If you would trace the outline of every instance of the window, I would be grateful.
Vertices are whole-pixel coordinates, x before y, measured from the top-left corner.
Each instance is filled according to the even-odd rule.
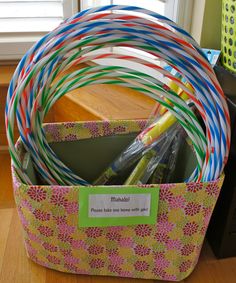
[[[32,45],[36,41],[45,34],[57,26],[66,18],[78,11],[77,0],[32,0],[34,1],[26,0],[0,0],[0,59],[19,59]]]
[[[85,9],[90,8],[95,6],[115,4],[124,5],[130,5],[137,6],[151,10],[163,15],[171,19],[176,22],[179,26],[183,27],[186,31],[190,31],[191,23],[191,17],[193,5],[193,0],[85,0],[80,0],[81,9]]]

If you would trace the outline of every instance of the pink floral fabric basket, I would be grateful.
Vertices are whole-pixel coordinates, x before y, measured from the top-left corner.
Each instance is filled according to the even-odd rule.
[[[30,186],[22,183],[12,167],[15,199],[19,215],[23,228],[25,245],[28,257],[40,265],[64,272],[93,275],[102,275],[178,281],[184,279],[193,271],[199,256],[208,224],[223,182],[223,177],[216,181],[205,183],[186,183],[151,185],[160,188],[160,195],[158,211],[155,225],[144,224],[128,226],[78,228],[79,194],[80,186],[48,186],[34,185]],[[97,122],[75,123],[49,124],[44,127],[49,142],[55,142],[70,141],[101,136],[116,135],[138,132],[145,126],[145,121],[114,121],[110,122]],[[22,144],[18,141],[17,148],[21,153],[23,161],[24,151]]]

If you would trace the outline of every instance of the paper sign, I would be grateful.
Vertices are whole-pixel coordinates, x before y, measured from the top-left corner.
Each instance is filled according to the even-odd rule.
[[[158,202],[159,192],[159,188],[136,188],[128,187],[130,188],[104,187],[99,187],[93,188],[86,187],[80,188],[79,197],[79,227],[113,226],[121,226],[141,224],[156,224]]]

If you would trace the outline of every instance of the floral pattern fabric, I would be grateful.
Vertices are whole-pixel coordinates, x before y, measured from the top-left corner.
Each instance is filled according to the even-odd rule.
[[[160,188],[159,206],[156,224],[152,225],[143,224],[130,226],[78,228],[79,186],[29,186],[21,183],[13,167],[14,192],[19,216],[23,227],[25,244],[28,256],[37,263],[46,267],[66,272],[81,274],[102,275],[178,281],[187,277],[193,270],[197,262],[209,221],[223,182],[223,177],[216,181],[205,183],[187,183],[152,185],[151,186]],[[115,121],[111,122],[97,122],[50,124],[45,126],[46,135],[49,142],[75,140],[86,138],[90,138],[107,135],[115,135],[133,132],[139,132],[145,125],[145,121]],[[18,142],[18,150],[24,155],[22,146]]]

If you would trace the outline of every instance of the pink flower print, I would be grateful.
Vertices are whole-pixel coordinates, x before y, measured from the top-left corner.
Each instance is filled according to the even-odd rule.
[[[145,261],[136,261],[134,265],[135,269],[136,270],[141,272],[146,271],[149,269],[149,264]]]
[[[21,209],[19,209],[18,212],[19,217],[22,224],[24,228],[28,226],[28,222],[25,217]]]
[[[186,245],[182,247],[181,252],[182,255],[187,256],[188,256],[193,253],[193,252],[195,248],[196,247],[192,244],[186,244]]]
[[[163,190],[168,190],[173,188],[176,187],[176,184],[170,183],[166,184],[160,184],[160,189]]]
[[[131,238],[121,238],[119,241],[119,245],[122,247],[132,247],[133,245],[133,239]]]
[[[205,218],[210,218],[211,217],[212,209],[211,207],[203,207],[203,214]]]
[[[33,199],[35,201],[40,202],[46,199],[47,195],[45,190],[42,188],[38,186],[31,186],[27,192],[27,193],[31,199]]]
[[[76,249],[86,249],[86,243],[82,240],[72,240],[72,244],[71,242],[73,248]]]
[[[136,255],[145,256],[150,254],[150,248],[146,247],[142,245],[137,245],[134,249]]]
[[[42,226],[39,226],[38,230],[40,233],[41,234],[47,237],[53,236],[53,231],[50,227],[44,226],[40,225]]]
[[[192,262],[189,260],[186,261],[181,263],[181,265],[179,267],[180,272],[187,272],[191,266]]]
[[[93,246],[88,247],[88,250],[89,254],[95,255],[99,255],[99,254],[103,253],[104,249],[104,247],[96,245],[91,245]]]
[[[103,268],[105,264],[105,263],[102,259],[96,258],[97,259],[92,259],[89,264],[91,268],[97,268],[95,269]]]
[[[137,225],[135,228],[135,232],[137,236],[143,237],[150,236],[151,234],[152,229],[149,225],[145,224],[140,224],[141,225]]]
[[[67,123],[63,123],[63,126],[68,129],[74,128],[76,124],[73,122],[65,122]]]
[[[73,234],[75,230],[75,227],[74,226],[70,226],[66,224],[62,223],[64,224],[60,224],[58,225],[59,233],[62,234]]]
[[[155,266],[158,268],[160,268],[164,269],[169,267],[170,263],[169,261],[164,258],[159,258],[161,259],[157,259],[155,262]]]
[[[119,133],[120,133],[126,132],[126,127],[122,126],[116,126],[118,127],[114,127],[114,132],[113,130],[114,134]]]
[[[62,186],[55,185],[51,186],[53,192],[57,193],[58,191],[61,195],[65,195],[69,193],[70,189],[70,188],[66,186]]]
[[[186,224],[183,229],[184,234],[187,235],[191,236],[198,231],[198,227],[199,227],[197,223],[195,222],[190,222]]]
[[[76,202],[68,202],[65,207],[67,213],[70,214],[74,214],[78,212],[78,203]]]
[[[173,196],[173,194],[170,190],[165,188],[166,189],[161,189],[160,192],[160,200],[164,201],[168,201],[168,202],[172,200]]]
[[[173,230],[173,229],[175,225],[173,223],[167,222],[158,222],[157,224],[157,228],[158,232],[163,233],[168,233]]]
[[[176,239],[172,240],[174,239],[169,239],[166,244],[166,245],[169,250],[173,250],[177,249],[177,250],[181,249],[182,245],[180,240]]]
[[[164,258],[165,255],[164,252],[160,251],[162,252],[153,252],[154,258],[155,260]]]
[[[46,212],[39,209],[35,209],[33,213],[36,219],[43,221],[49,221],[50,219],[50,214]]]
[[[108,231],[111,232],[120,232],[124,230],[124,227],[120,226],[111,226],[113,227],[108,227]]]
[[[59,190],[58,191],[54,191],[51,197],[51,203],[52,203],[59,206],[66,206],[68,201],[65,198],[63,194],[64,193],[60,193]]]
[[[87,228],[85,232],[87,236],[88,237],[93,238],[97,238],[101,236],[102,234],[102,229],[98,227],[90,227],[88,228]]]
[[[37,253],[38,252],[34,249],[33,249],[31,245],[26,244],[27,248],[27,251],[30,257],[34,257]]]
[[[48,261],[54,264],[60,264],[60,259],[56,258],[55,256],[49,255],[46,257],[48,260]]]
[[[155,237],[157,241],[161,242],[162,243],[167,243],[169,239],[169,237],[166,233],[162,233],[158,232],[159,233],[156,233]]]
[[[65,136],[65,141],[74,141],[78,140],[77,135],[73,134],[69,134]]]
[[[65,215],[63,216],[53,216],[54,220],[56,221],[57,225],[64,224],[66,224],[66,216]]]
[[[68,264],[73,264],[74,265],[79,263],[79,259],[74,257],[70,255],[66,255],[64,258],[64,262]]]
[[[120,265],[124,263],[124,259],[120,256],[115,256],[117,255],[113,256],[110,256],[109,259],[112,264]]]
[[[109,232],[106,234],[106,238],[111,241],[114,240],[119,241],[121,239],[121,235],[119,233],[115,232]]]
[[[121,269],[118,265],[114,264],[110,264],[108,267],[108,270],[113,273],[117,273],[120,274],[122,270]]]
[[[30,209],[28,210],[32,212],[33,210],[33,208],[30,202],[26,200],[23,200],[21,204],[23,208],[24,207],[28,209]]]
[[[100,135],[98,126],[96,122],[86,122],[88,123],[84,123],[84,127],[88,129],[89,129],[90,133],[92,137],[99,137]]]
[[[155,267],[152,271],[155,276],[160,278],[163,279],[165,278],[167,274],[166,273],[161,267]]]
[[[106,250],[109,256],[114,256],[118,255],[118,248],[114,248],[116,249],[108,249]]]
[[[62,241],[63,242],[67,242],[72,243],[72,239],[73,240],[71,236],[67,234],[58,234],[58,239]]]
[[[113,134],[113,133],[110,126],[110,122],[108,121],[104,121],[103,124],[103,132],[104,136],[108,136]]]
[[[64,266],[65,268],[73,273],[77,273],[78,271],[78,269],[74,264],[66,262],[65,261]]]
[[[57,252],[58,250],[59,249],[55,246],[49,243],[45,242],[41,245],[45,248],[45,249],[51,252]]]
[[[158,223],[163,222],[167,222],[168,221],[168,217],[167,213],[162,213],[158,215]]]
[[[39,237],[39,235],[37,235],[31,232],[28,232],[28,236],[29,240],[39,243],[41,243],[41,241]]]
[[[186,200],[185,199],[183,196],[176,196],[172,198],[172,200],[171,198],[169,202],[170,208],[174,209],[183,208],[184,208]]]
[[[61,254],[65,257],[66,256],[72,256],[72,250],[70,249],[64,250],[66,249],[60,249]]]
[[[144,129],[146,127],[147,123],[147,121],[145,120],[139,120],[141,121],[137,121],[138,125],[140,128],[140,130]]]
[[[201,206],[202,205],[192,202],[191,202],[187,204],[184,210],[185,210],[185,214],[191,216],[193,216],[200,212]]]
[[[186,184],[187,186],[187,191],[191,192],[195,192],[194,193],[202,189],[203,186],[202,183],[197,183],[191,182]]]
[[[217,197],[219,192],[219,189],[216,183],[212,183],[208,184],[206,188],[206,193],[207,191],[208,195]]]

